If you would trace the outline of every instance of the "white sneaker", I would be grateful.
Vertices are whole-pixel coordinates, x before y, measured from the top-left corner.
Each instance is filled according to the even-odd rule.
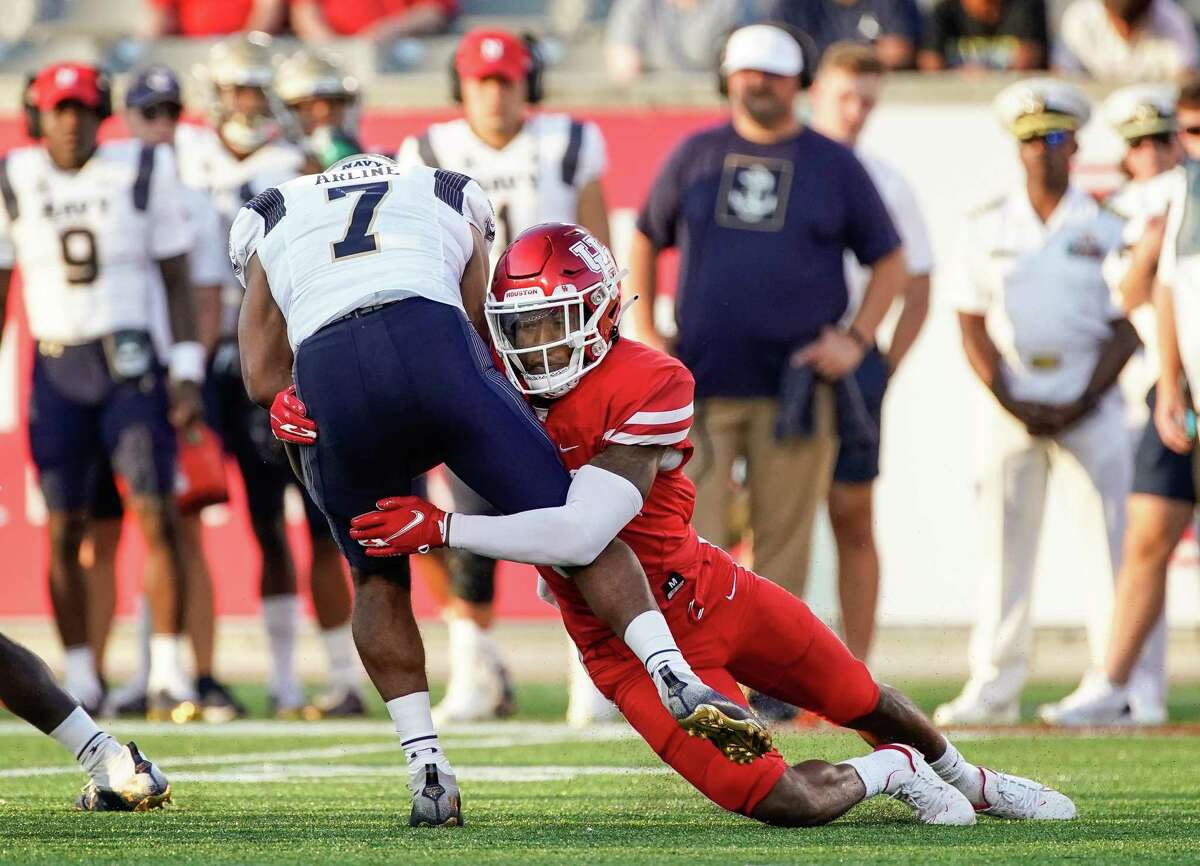
[[[566,717],[569,726],[581,728],[600,723],[613,722],[621,718],[617,707],[602,694],[595,686],[579,658],[573,645],[570,649],[571,658],[568,671],[569,689],[569,704]]]
[[[499,717],[498,711],[504,700],[504,687],[493,659],[489,655],[483,633],[479,626],[470,619],[448,616],[450,672],[445,697],[433,710],[433,721],[437,727],[447,723],[489,720]]]
[[[1015,724],[1019,717],[1019,706],[1016,700],[1006,703],[997,703],[987,700],[979,691],[967,686],[957,698],[937,708],[932,717],[933,723],[940,727],[1001,725]]]
[[[1070,820],[1075,818],[1077,813],[1073,801],[1062,793],[1029,779],[997,772],[981,766],[980,771],[983,778],[983,792],[984,806],[977,808],[980,813],[988,816],[1018,820]]]
[[[916,750],[906,746],[892,745],[907,755],[914,772],[911,778],[900,784],[894,791],[888,790],[891,795],[913,809],[920,821],[925,824],[963,826],[976,824],[976,810],[962,793],[941,779]]]
[[[1133,720],[1130,714],[1127,690],[1123,687],[1112,684],[1103,676],[1088,676],[1075,691],[1057,703],[1044,705],[1038,708],[1037,715],[1040,720],[1050,725],[1078,727],[1131,724]]]

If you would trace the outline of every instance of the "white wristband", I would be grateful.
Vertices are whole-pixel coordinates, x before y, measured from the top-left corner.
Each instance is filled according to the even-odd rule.
[[[169,351],[169,376],[172,381],[190,381],[198,384],[203,382],[205,377],[206,355],[203,345],[195,341],[186,341],[173,344]]]

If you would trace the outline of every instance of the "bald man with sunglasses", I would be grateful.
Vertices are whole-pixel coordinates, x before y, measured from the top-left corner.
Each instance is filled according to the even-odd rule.
[[[1070,160],[1076,150],[1075,132],[1091,114],[1087,98],[1074,86],[1050,79],[1034,79],[1013,84],[996,98],[997,113],[1016,139],[1025,182],[970,216],[966,251],[969,274],[957,304],[963,344],[972,369],[994,397],[983,420],[977,490],[981,525],[979,556],[975,558],[981,603],[972,639],[969,680],[959,697],[936,711],[935,723],[951,725],[1015,723],[1032,647],[1031,588],[1050,469],[1068,475],[1083,494],[1075,499],[1078,522],[1105,533],[1112,572],[1120,563],[1125,497],[1130,485],[1131,455],[1124,432],[1123,401],[1114,383],[1138,343],[1137,333],[1114,303],[1103,273],[1104,258],[1120,249],[1123,221],[1070,182]],[[1095,662],[1103,658],[1110,592],[1088,592],[1089,635]]]

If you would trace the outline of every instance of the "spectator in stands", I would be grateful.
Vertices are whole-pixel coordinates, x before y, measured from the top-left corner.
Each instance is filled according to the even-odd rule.
[[[141,32],[147,39],[180,34],[187,37],[208,37],[253,30],[276,34],[282,27],[286,0],[148,0],[146,17]]]
[[[969,70],[1028,70],[1045,68],[1049,44],[1045,4],[1044,0],[940,0],[930,12],[917,62],[922,71],[935,71],[950,68]]]
[[[297,36],[308,42],[320,42],[343,36],[357,36],[383,42],[402,37],[420,36],[445,32],[457,12],[455,0],[290,0],[291,25]]]
[[[850,149],[801,124],[792,110],[805,63],[797,39],[782,27],[759,23],[736,30],[728,40],[721,71],[731,108],[731,121],[685,138],[661,169],[640,215],[630,251],[629,291],[642,299],[630,309],[643,340],[663,349],[665,341],[653,324],[656,265],[661,250],[679,245],[682,275],[676,308],[678,357],[692,370],[696,383],[695,455],[686,468],[698,488],[694,524],[702,536],[719,545],[730,544],[731,473],[735,460],[746,458],[756,569],[799,596],[804,591],[814,514],[828,493],[836,455],[835,404],[852,389],[838,384],[856,369],[874,343],[877,325],[907,279],[904,253],[891,218],[868,173]],[[848,251],[870,272],[857,313],[851,322],[840,322],[849,302],[843,262]],[[848,416],[864,414],[858,404],[846,406]]]
[[[629,83],[647,71],[710,71],[715,64],[721,41],[730,30],[755,18],[755,7],[751,0],[615,0],[609,14],[607,30],[607,65],[610,78],[619,83]]]
[[[874,45],[879,59],[888,69],[907,68],[912,66],[921,28],[921,14],[914,0],[773,0],[767,17],[796,26],[813,38],[820,54],[834,42],[847,41]]]
[[[1174,78],[1197,65],[1198,53],[1195,25],[1175,0],[1074,0],[1064,13],[1052,56],[1052,65],[1059,71],[1085,74],[1097,80],[1132,81]]]

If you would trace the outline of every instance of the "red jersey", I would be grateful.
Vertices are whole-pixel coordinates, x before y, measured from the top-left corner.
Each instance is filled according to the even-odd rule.
[[[581,378],[578,385],[539,414],[566,467],[574,472],[610,445],[661,446],[670,448],[640,513],[618,534],[640,560],[660,608],[667,609],[687,581],[699,578],[700,540],[691,525],[696,488],[681,470],[693,453],[688,434],[692,423],[694,380],[687,368],[673,357],[621,337],[599,365]],[[538,570],[553,590],[569,632],[580,646],[613,637],[612,630],[593,614],[572,581],[548,566]]]

